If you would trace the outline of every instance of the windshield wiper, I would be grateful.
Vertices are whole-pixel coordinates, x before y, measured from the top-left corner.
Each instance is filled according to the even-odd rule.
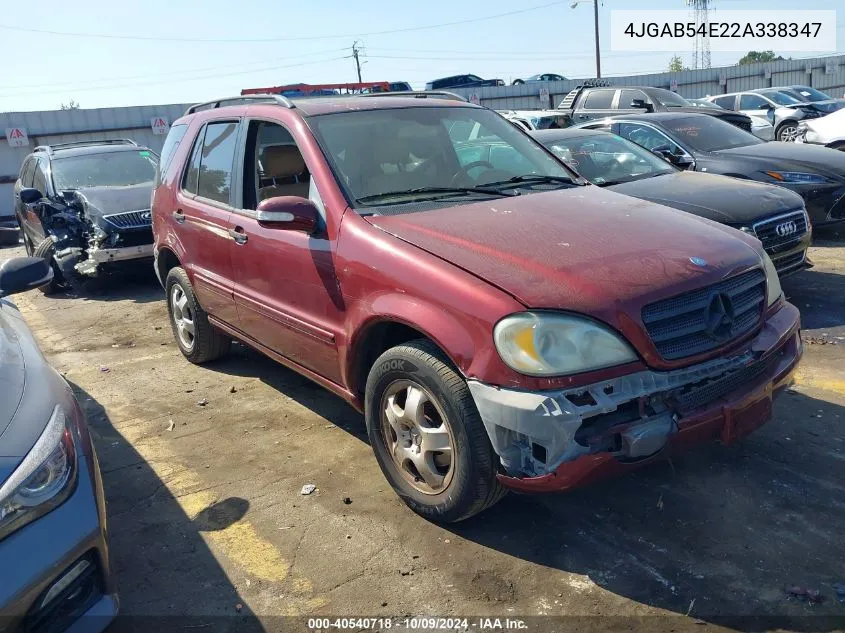
[[[365,203],[394,198],[414,197],[420,194],[433,194],[437,197],[453,195],[461,195],[478,194],[509,197],[515,195],[510,193],[506,193],[500,190],[483,187],[420,187],[414,189],[380,193],[356,198],[356,201]],[[424,199],[433,199],[426,196]]]
[[[536,175],[531,174],[527,175],[517,176],[504,181],[485,183],[487,187],[495,187],[499,192],[503,189],[517,187],[524,184],[558,184],[572,186],[578,186],[572,178],[561,176],[556,176]]]

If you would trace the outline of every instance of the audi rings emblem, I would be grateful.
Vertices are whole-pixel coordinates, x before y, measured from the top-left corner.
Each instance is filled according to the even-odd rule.
[[[786,237],[794,234],[798,232],[798,228],[797,224],[793,221],[788,221],[777,225],[775,229],[778,236],[782,237]]]

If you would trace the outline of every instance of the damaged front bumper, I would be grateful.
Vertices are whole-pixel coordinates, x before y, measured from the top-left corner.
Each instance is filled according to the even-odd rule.
[[[504,485],[524,491],[566,490],[629,470],[675,449],[683,449],[717,438],[728,444],[750,433],[770,419],[773,393],[787,384],[802,354],[798,309],[786,302],[766,323],[758,335],[740,351],[730,356],[668,372],[643,371],[581,387],[555,391],[529,392],[503,389],[474,380],[467,382],[490,439],[506,473],[498,476]]]

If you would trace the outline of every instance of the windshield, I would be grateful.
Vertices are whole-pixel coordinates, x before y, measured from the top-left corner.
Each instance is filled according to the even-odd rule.
[[[809,102],[814,102],[831,100],[830,96],[822,92],[811,87],[801,86],[789,89],[789,94],[795,95],[798,99]]]
[[[799,99],[784,92],[776,91],[768,91],[759,93],[760,94],[780,105],[792,105],[802,103]]]
[[[597,134],[593,135],[569,137],[545,141],[547,147],[585,178],[597,185],[606,186],[676,172],[677,170],[662,159],[632,142],[611,134]]]
[[[158,157],[148,149],[137,151],[121,151],[98,154],[87,154],[53,159],[51,167],[53,181],[56,191],[102,186],[128,186],[153,181]]]
[[[668,107],[689,107],[689,104],[686,99],[671,91],[662,89],[654,89],[650,91],[651,97],[657,100],[665,106]]]
[[[509,196],[575,185],[572,174],[540,146],[495,112],[486,109],[465,107],[411,107],[339,113],[309,117],[309,123],[353,206],[369,206],[439,199],[499,195],[499,188]]]
[[[759,144],[764,142],[751,134],[714,116],[704,115],[702,114],[662,121],[664,127],[668,130],[680,141],[696,150],[708,152]]]

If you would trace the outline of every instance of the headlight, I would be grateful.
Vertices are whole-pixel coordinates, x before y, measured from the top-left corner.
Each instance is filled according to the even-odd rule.
[[[57,405],[44,431],[23,461],[0,488],[0,539],[49,511],[66,499],[72,488],[76,472],[76,455],[71,432],[67,426],[65,414]]]
[[[782,296],[782,291],[778,274],[775,267],[768,254],[763,251],[762,256],[767,282],[767,307],[772,305]]]
[[[777,171],[765,171],[764,173],[779,182],[799,184],[820,184],[828,182],[827,178],[818,174],[799,172]]]
[[[508,366],[520,373],[533,376],[552,376],[578,373],[603,368],[637,360],[637,356],[627,343],[608,329],[587,319],[559,314],[526,312],[504,318],[494,327],[494,342],[501,357]]]

